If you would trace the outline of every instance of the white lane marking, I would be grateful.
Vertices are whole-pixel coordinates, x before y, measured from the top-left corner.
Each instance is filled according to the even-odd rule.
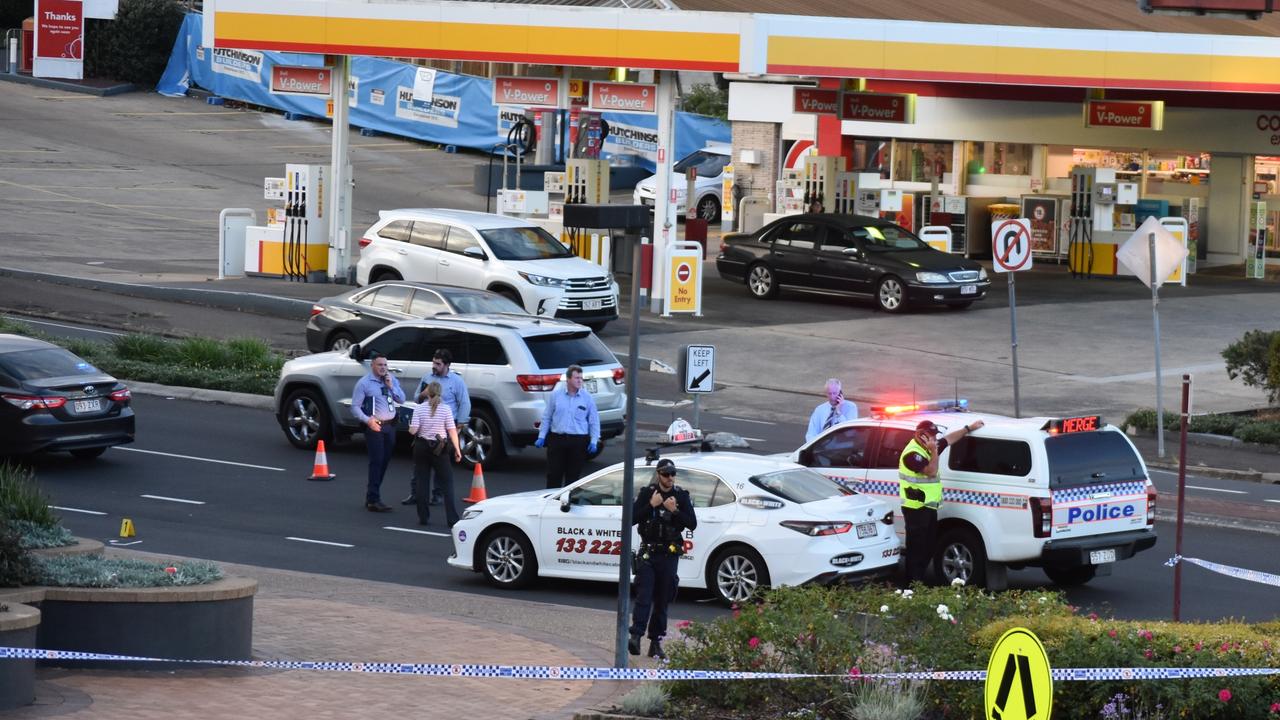
[[[294,541],[338,547],[345,548],[351,548],[355,545],[342,543],[318,540],[290,536],[285,539]]]
[[[178,454],[147,450],[136,448],[117,446],[111,449],[125,451],[142,453],[174,458],[192,460],[243,467],[284,472],[284,468],[257,465]]]
[[[123,336],[125,333],[107,331],[40,320],[35,320],[19,317],[6,315],[5,318],[14,321],[37,325],[42,325],[86,332],[90,332],[114,336]]]
[[[381,529],[400,532],[450,538],[453,536],[449,533],[445,533],[391,526],[385,526]]]
[[[200,501],[170,497],[146,494],[142,494],[140,497],[150,499],[196,505],[202,505],[207,504],[203,501]]]
[[[1186,488],[1214,492],[1233,494],[1248,494],[1248,492],[1244,491],[1224,489],[1193,485],[1187,485]]]
[[[726,416],[722,416],[722,419],[726,420],[756,424],[773,426],[777,424],[770,421],[760,421],[749,419]]]
[[[1264,502],[1272,503],[1276,503],[1280,504],[1280,500],[1276,499],[1264,499]]]
[[[637,402],[643,405],[654,407],[669,408],[681,407],[692,404],[692,400],[683,400],[673,401],[654,399],[638,398]]]
[[[128,546],[142,543],[142,540],[137,540],[129,542],[123,542],[113,539],[109,541],[109,545],[116,546]]]
[[[753,442],[766,442],[766,439],[749,437],[745,436],[740,436],[745,440]]]
[[[92,515],[103,516],[108,514],[104,512],[82,509],[51,505],[47,507],[57,510],[67,512],[72,512]]]

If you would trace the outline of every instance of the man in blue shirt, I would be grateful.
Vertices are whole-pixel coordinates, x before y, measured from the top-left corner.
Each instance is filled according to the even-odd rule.
[[[843,398],[841,381],[832,377],[826,384],[827,401],[818,405],[811,415],[805,437],[805,442],[810,442],[827,429],[844,422],[856,419],[858,415],[856,404]]]
[[[370,355],[370,373],[358,381],[353,392],[351,409],[354,416],[365,426],[364,435],[369,459],[368,480],[366,492],[366,509],[372,512],[390,512],[391,508],[382,503],[380,496],[380,487],[391,458],[395,443],[397,410],[396,404],[405,402],[405,396],[397,380],[389,371],[387,358],[375,350]]]
[[[577,365],[571,365],[566,371],[566,384],[552,391],[546,402],[539,434],[534,446],[547,448],[547,488],[552,489],[562,487],[578,480],[588,455],[596,452],[600,439],[600,426],[598,412],[593,397],[584,388],[583,369]]]
[[[464,447],[468,435],[464,429],[469,419],[471,403],[465,381],[459,373],[451,371],[452,353],[446,348],[439,348],[434,353],[431,373],[421,379],[415,394],[415,401],[422,404],[426,399],[426,387],[432,382],[439,382],[442,392],[441,401],[451,409],[460,440]],[[410,495],[402,501],[402,505],[416,505],[417,480],[415,476],[411,481]],[[440,505],[442,501],[442,488],[433,487],[429,501],[429,505]]]

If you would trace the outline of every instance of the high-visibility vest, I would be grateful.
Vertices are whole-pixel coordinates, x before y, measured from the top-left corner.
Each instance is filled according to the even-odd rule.
[[[911,470],[905,463],[905,458],[912,453],[918,453],[923,457],[931,459],[930,452],[913,438],[902,451],[899,462],[899,490],[902,508],[909,509],[931,508],[935,510],[939,508],[942,500],[942,488],[940,480],[936,477],[931,477]],[[908,498],[907,489],[915,489],[921,491],[924,495],[924,502]]]

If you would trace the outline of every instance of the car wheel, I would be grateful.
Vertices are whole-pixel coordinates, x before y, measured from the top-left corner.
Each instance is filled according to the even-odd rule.
[[[760,591],[768,587],[770,581],[766,564],[758,553],[746,546],[732,546],[717,553],[710,567],[710,587],[717,597],[723,602],[729,605],[739,604],[748,601]]]
[[[328,408],[318,393],[311,389],[300,389],[292,392],[287,396],[283,409],[284,422],[283,428],[290,443],[297,449],[313,450],[321,439],[329,440],[331,425]]]
[[[526,307],[523,300],[517,292],[509,288],[500,288],[492,291],[509,300],[522,308]]]
[[[532,547],[525,535],[514,528],[501,528],[487,536],[483,546],[482,571],[487,580],[496,587],[516,589],[528,586],[537,575],[537,560]]]
[[[495,463],[505,457],[506,452],[501,425],[492,412],[485,408],[473,408],[462,441],[462,450],[463,460],[470,465]]]
[[[889,275],[883,278],[878,285],[876,297],[879,307],[886,312],[895,313],[903,311],[906,306],[906,289],[903,283],[898,277]]]
[[[86,448],[76,449],[69,451],[72,456],[81,460],[91,460],[99,457],[106,451],[107,447],[99,447],[95,448]]]
[[[1055,585],[1067,587],[1086,584],[1095,577],[1097,567],[1092,565],[1070,567],[1048,567],[1044,568],[1046,574]]]
[[[935,571],[941,583],[947,586],[958,578],[962,580],[968,585],[985,586],[986,574],[986,557],[984,544],[979,536],[973,531],[967,528],[953,528],[942,533],[936,545],[934,563]]]
[[[713,195],[708,195],[699,200],[696,210],[697,218],[707,221],[709,224],[716,222],[720,219],[721,205],[720,199]]]
[[[747,286],[752,295],[758,299],[771,299],[777,296],[779,290],[776,279],[771,269],[763,263],[756,263],[749,268],[747,274]]]
[[[965,301],[967,302],[955,303],[947,305],[948,308],[952,310],[961,310],[966,309],[973,305],[973,301]]]
[[[393,270],[383,269],[370,278],[370,284],[385,281],[398,281],[403,279],[400,273]]]
[[[350,332],[340,330],[333,333],[328,339],[326,349],[330,351],[336,351],[347,352],[355,342],[354,337]]]

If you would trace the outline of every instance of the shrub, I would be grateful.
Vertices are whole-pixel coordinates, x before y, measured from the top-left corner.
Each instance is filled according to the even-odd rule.
[[[659,717],[664,713],[668,699],[667,693],[659,683],[643,683],[622,697],[619,703],[620,709],[626,714],[653,717]]]
[[[1131,426],[1139,431],[1146,432],[1154,432],[1156,428],[1156,414],[1154,409],[1143,408],[1133,412],[1122,422],[1122,428]],[[1179,414],[1167,411],[1164,414],[1164,425],[1167,430],[1177,430],[1180,426]]]
[[[1234,436],[1245,442],[1280,445],[1280,421],[1262,421],[1243,424],[1234,431]]]
[[[38,524],[24,520],[16,520],[11,522],[19,534],[22,546],[27,549],[62,547],[76,545],[76,539],[68,530],[60,525],[51,526]]]
[[[86,51],[85,55],[86,75],[93,77],[108,77],[150,87],[155,85],[166,67],[184,16],[183,8],[174,0],[120,0],[117,13],[113,20],[89,20],[86,24]]]
[[[175,350],[177,357],[182,363],[199,368],[232,368],[232,355],[224,344],[216,340],[205,338],[188,338],[177,343]]]
[[[177,355],[171,348],[171,343],[157,336],[142,334],[130,334],[115,338],[112,342],[115,355],[121,359],[145,362],[171,362],[177,360]]]
[[[59,519],[49,506],[49,500],[37,485],[34,474],[30,469],[5,462],[0,464],[0,515],[11,521],[27,521],[36,525],[47,527],[58,526]]]
[[[727,121],[728,93],[712,84],[698,84],[693,86],[682,96],[682,109],[689,112],[717,118]]]
[[[1246,420],[1242,416],[1231,414],[1209,414],[1211,415],[1191,416],[1189,424],[1189,432],[1206,433],[1230,436]]]
[[[169,563],[120,558],[106,558],[99,556],[70,556],[41,559],[37,561],[38,582],[44,585],[62,587],[88,587],[111,588],[118,587],[141,588],[198,585],[214,582],[223,577],[220,567],[205,561],[188,561]],[[176,568],[173,573],[166,572],[167,567]]]
[[[1245,333],[1241,339],[1227,346],[1221,353],[1226,363],[1226,369],[1230,379],[1240,378],[1245,385],[1262,389],[1267,395],[1270,402],[1274,404],[1280,403],[1280,382],[1272,382],[1272,364],[1280,364],[1280,331],[1251,330]],[[1275,374],[1280,376],[1280,369],[1276,369]]]
[[[0,516],[0,587],[15,587],[32,582],[36,575],[36,570],[28,552],[22,545],[18,531],[13,527],[7,518]]]
[[[264,342],[255,338],[239,338],[226,341],[226,347],[233,367],[246,370],[266,370],[274,374],[279,372],[280,366],[279,356]]]

